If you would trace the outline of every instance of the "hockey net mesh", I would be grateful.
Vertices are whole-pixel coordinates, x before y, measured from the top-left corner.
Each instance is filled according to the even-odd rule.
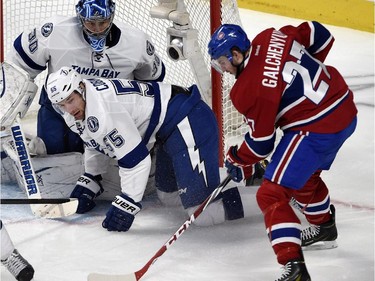
[[[176,84],[183,86],[189,86],[197,82],[192,71],[188,60],[175,62],[169,58],[166,51],[167,45],[166,28],[172,26],[172,22],[168,20],[152,18],[149,13],[150,9],[158,4],[158,0],[117,0],[115,16],[117,20],[125,22],[142,30],[148,34],[152,39],[156,50],[164,62],[167,70],[165,80],[165,82]],[[20,33],[29,31],[36,26],[43,20],[55,15],[75,16],[75,6],[78,0],[3,0],[3,31],[4,47],[3,53],[6,62],[6,55],[12,45],[14,40]],[[222,95],[222,107],[223,133],[224,143],[223,150],[226,151],[226,147],[236,141],[245,132],[246,128],[243,124],[243,119],[233,107],[229,99],[229,93],[231,86],[234,82],[234,78],[230,75],[222,75],[222,93],[213,93]],[[207,52],[207,45],[211,35],[210,26],[210,0],[185,0],[184,3],[189,14],[192,27],[198,30],[198,35],[199,45],[204,56],[207,71],[211,72],[210,59]],[[236,0],[221,0],[221,13],[222,23],[230,23],[241,24]],[[35,117],[38,107],[38,95],[34,101],[28,115]],[[41,73],[35,80],[39,87],[43,84],[45,73]]]

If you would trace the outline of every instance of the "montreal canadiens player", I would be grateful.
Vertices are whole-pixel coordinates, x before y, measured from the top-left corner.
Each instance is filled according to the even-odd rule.
[[[108,231],[128,231],[132,224],[135,216],[142,208],[141,203],[151,165],[149,150],[157,143],[156,168],[156,185],[159,197],[165,204],[175,204],[171,195],[175,194],[189,214],[193,213],[197,205],[203,202],[220,183],[218,152],[218,129],[215,117],[211,109],[201,98],[198,88],[194,85],[188,89],[173,85],[157,82],[140,82],[135,80],[94,78],[85,80],[72,68],[63,67],[47,77],[46,89],[50,100],[68,123],[72,125],[71,129],[77,131],[85,144],[85,175],[80,178],[76,189],[81,189],[84,196],[79,197],[78,212],[85,213],[95,206],[94,200],[101,192],[100,175],[105,171],[109,157],[117,158],[121,183],[121,194],[117,195],[111,205],[102,224]],[[199,225],[211,225],[253,214],[255,200],[254,191],[251,195],[252,188],[247,187],[239,188],[232,186],[223,192],[220,199],[210,204],[206,210],[195,222]]]
[[[279,281],[311,280],[304,261],[301,246],[307,246],[321,242],[327,247],[336,247],[337,231],[335,221],[335,208],[330,203],[329,191],[320,175],[323,170],[329,170],[338,151],[345,141],[355,131],[357,110],[353,100],[353,94],[338,71],[334,67],[323,64],[335,39],[324,26],[317,22],[305,22],[297,26],[286,26],[278,30],[271,28],[265,30],[256,36],[251,43],[241,26],[224,24],[215,31],[208,45],[208,50],[212,60],[212,64],[220,73],[225,72],[235,75],[236,81],[231,90],[230,97],[235,107],[245,118],[249,126],[249,131],[239,147],[230,147],[227,153],[226,164],[229,173],[235,181],[241,180],[243,174],[252,173],[252,165],[273,152],[271,160],[266,169],[263,182],[257,192],[257,202],[264,215],[265,226],[272,246],[279,263],[285,266]],[[288,203],[293,196],[311,226],[301,232],[301,223],[291,207]],[[283,136],[274,150],[276,128],[283,130]]]
[[[163,81],[165,73],[164,65],[156,53],[153,45],[148,35],[137,29],[121,22],[114,20],[115,10],[115,3],[111,0],[79,0],[75,8],[77,16],[73,17],[57,16],[44,20],[40,25],[19,35],[14,41],[13,48],[7,56],[6,60],[27,71],[32,79],[47,68],[49,73],[56,71],[63,66],[71,66],[84,77],[122,78]],[[74,151],[83,152],[83,144],[78,135],[69,130],[61,116],[53,109],[44,88],[43,88],[40,95],[37,128],[37,135],[43,140],[48,154],[54,154]]]

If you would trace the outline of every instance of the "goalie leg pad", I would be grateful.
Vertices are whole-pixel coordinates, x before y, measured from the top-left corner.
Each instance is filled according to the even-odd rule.
[[[40,193],[43,198],[69,198],[70,195],[76,184],[77,178],[79,178],[84,172],[83,158],[81,153],[73,152],[72,153],[68,153],[52,155],[35,156],[31,158],[32,164],[35,170]],[[21,169],[18,164],[17,157],[11,145],[4,146],[9,157],[9,163],[14,171],[16,181],[21,188],[25,191],[25,189],[22,178]]]

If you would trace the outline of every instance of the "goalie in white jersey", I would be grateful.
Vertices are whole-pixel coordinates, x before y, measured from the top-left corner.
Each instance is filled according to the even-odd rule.
[[[78,212],[83,213],[92,209],[95,205],[94,200],[101,193],[100,174],[105,173],[107,157],[117,158],[121,180],[121,193],[116,197],[107,213],[102,226],[111,231],[127,231],[132,224],[135,214],[141,210],[141,202],[151,165],[150,149],[158,143],[156,166],[156,186],[161,199],[165,199],[172,194],[179,194],[183,207],[191,214],[196,206],[203,202],[220,183],[218,152],[218,129],[215,117],[211,109],[201,98],[198,88],[194,85],[188,89],[158,82],[144,82],[122,79],[84,79],[71,68],[65,67],[47,77],[46,89],[50,99],[63,116],[68,124],[72,124],[71,129],[79,133],[85,144],[85,175],[81,177],[73,193],[77,191],[79,202]],[[198,219],[196,224],[209,225],[243,217],[254,211],[243,203],[252,201],[243,197],[251,188],[246,187],[241,191],[234,186],[223,192],[221,198],[210,205]],[[252,203],[255,207],[255,198]]]
[[[24,32],[15,39],[11,52],[7,54],[6,61],[12,63],[26,71],[33,79],[46,68],[50,74],[64,66],[70,66],[84,77],[121,78],[162,81],[165,74],[165,66],[155,52],[154,47],[148,35],[137,29],[118,21],[114,20],[115,4],[112,0],[79,0],[76,6],[77,17],[55,16],[44,21],[30,31]],[[38,113],[37,134],[45,143],[47,154],[54,154],[68,152],[83,152],[83,145],[78,135],[70,131],[59,114],[54,111],[43,87],[39,102],[41,106]]]

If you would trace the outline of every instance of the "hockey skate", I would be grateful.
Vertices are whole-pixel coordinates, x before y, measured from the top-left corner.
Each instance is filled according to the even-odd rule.
[[[34,274],[34,270],[33,268],[28,262],[15,248],[13,252],[6,260],[2,260],[1,262],[18,281],[29,281],[33,279]]]
[[[336,240],[338,235],[336,226],[335,221],[335,207],[332,205],[330,205],[331,216],[331,220],[327,222],[320,225],[311,225],[306,229],[303,230],[301,234],[302,246],[304,250],[312,250],[329,249],[336,248],[337,244]]]
[[[284,265],[283,271],[281,277],[275,281],[311,281],[311,279],[306,267],[305,263],[303,259],[294,259],[296,260],[291,260]]]

